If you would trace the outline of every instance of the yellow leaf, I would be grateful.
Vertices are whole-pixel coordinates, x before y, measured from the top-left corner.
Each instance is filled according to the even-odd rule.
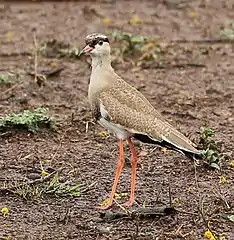
[[[224,184],[227,183],[227,180],[225,176],[220,176],[220,181],[219,182],[220,184]]]
[[[193,192],[195,188],[193,187],[189,187],[187,190],[187,192],[192,193],[193,193]]]
[[[197,16],[196,12],[190,12],[189,16],[190,14],[190,17],[194,18],[198,17]]]
[[[233,166],[234,168],[234,160],[232,160],[230,164],[232,168]]]
[[[99,204],[101,206],[105,206],[109,203],[110,199],[111,198],[106,198],[106,200],[105,198],[103,202]]]
[[[12,39],[13,41],[13,34],[14,36],[13,32],[7,32],[7,40],[11,41]]]
[[[133,25],[141,24],[142,22],[142,21],[137,15],[133,15],[133,16],[129,21],[130,24]]]
[[[97,136],[102,137],[107,137],[107,133],[104,131],[97,134],[99,135]]]
[[[172,201],[173,204],[177,204],[181,201],[177,198],[176,198],[172,200]]]
[[[109,25],[111,23],[111,19],[107,17],[103,19],[103,22],[105,25]]]
[[[163,147],[163,149],[162,147],[160,151],[164,153],[173,151],[166,148]]]
[[[51,62],[50,65],[51,67],[56,68],[57,66],[56,62]]]
[[[215,240],[215,238],[211,231],[209,230],[207,230],[204,235],[204,237],[210,240]]]
[[[125,193],[118,193],[120,194],[116,193],[115,194],[115,199],[121,199],[123,197],[127,196],[129,194]]]
[[[44,177],[48,175],[48,171],[47,173],[44,169],[41,171],[41,176]]]
[[[155,44],[153,42],[149,42],[147,43],[143,46],[141,50],[144,51],[150,50],[151,48],[151,50],[155,48]]]
[[[7,207],[5,207],[1,209],[1,211],[4,217],[5,216],[9,214],[9,211]]]

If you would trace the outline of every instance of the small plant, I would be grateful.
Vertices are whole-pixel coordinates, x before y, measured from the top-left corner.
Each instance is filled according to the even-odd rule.
[[[230,22],[229,26],[230,26],[229,28],[225,28],[225,29],[221,31],[221,35],[225,36],[227,39],[234,40],[234,21],[233,21],[231,22]]]
[[[55,39],[52,39],[52,40],[42,43],[39,49],[39,51],[42,56],[51,57],[61,58],[66,57],[70,58],[75,57],[79,57],[79,52],[80,52],[79,48],[70,45],[66,43],[61,42]]]
[[[55,128],[55,124],[54,119],[46,115],[49,109],[45,108],[36,108],[38,109],[30,110],[24,110],[22,113],[6,115],[7,116],[0,117],[0,130],[15,129],[25,129],[32,132],[35,132],[40,130],[40,128],[45,127],[54,129]]]
[[[4,83],[8,83],[10,80],[9,79],[9,75],[0,75],[0,84]]]
[[[138,60],[144,60],[155,59],[157,54],[160,50],[156,41],[156,40],[151,37],[146,36],[136,35],[136,36],[129,33],[114,30],[111,34],[114,37],[115,41],[119,42],[119,40],[122,44],[122,45],[119,49],[121,55],[123,56],[127,56],[140,55],[140,59]],[[114,50],[117,51],[117,49]]]
[[[215,134],[215,132],[214,130],[209,128],[201,127],[197,133],[198,133],[199,138],[198,142],[200,146],[201,144],[203,151],[202,149],[203,156],[204,154],[204,159],[208,165],[214,168],[219,169],[220,169],[219,164],[218,166],[219,158],[219,151],[217,145],[217,144],[213,138]]]

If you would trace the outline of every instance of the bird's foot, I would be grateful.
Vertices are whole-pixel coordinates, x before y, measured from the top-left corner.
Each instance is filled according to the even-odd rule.
[[[134,200],[129,200],[123,204],[125,207],[130,207],[134,204]]]

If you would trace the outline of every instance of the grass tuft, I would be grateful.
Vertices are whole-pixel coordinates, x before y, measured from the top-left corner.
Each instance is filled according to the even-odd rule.
[[[48,176],[40,178],[30,182],[26,182],[22,184],[15,184],[11,186],[6,187],[4,190],[8,190],[7,191],[19,196],[24,199],[26,200],[33,201],[43,198],[45,196],[55,197],[60,198],[62,197],[67,198],[78,197],[84,194],[92,188],[95,183],[95,182],[89,185],[81,184],[66,182],[61,182],[60,177],[58,172],[53,172],[48,175]]]
[[[48,109],[46,108],[37,108],[33,110],[25,110],[21,113],[15,114],[15,113],[1,117],[0,118],[0,131],[2,131],[12,129],[25,129],[31,132],[35,132],[40,130],[41,128],[46,127],[51,129],[55,129],[55,121],[51,117],[47,116]]]
[[[44,191],[44,193],[49,194],[53,194],[58,197],[77,197],[81,195],[80,186],[80,184],[75,184],[61,183],[59,180],[59,176],[57,172],[47,186],[45,186]]]
[[[9,75],[2,74],[1,76],[0,74],[0,84],[3,84],[11,82],[10,81]]]

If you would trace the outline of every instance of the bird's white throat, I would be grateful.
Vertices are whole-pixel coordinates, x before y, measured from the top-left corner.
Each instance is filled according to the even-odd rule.
[[[110,55],[104,55],[100,56],[94,55],[92,57],[92,72],[97,70],[100,69],[106,69],[111,68],[111,59]]]

